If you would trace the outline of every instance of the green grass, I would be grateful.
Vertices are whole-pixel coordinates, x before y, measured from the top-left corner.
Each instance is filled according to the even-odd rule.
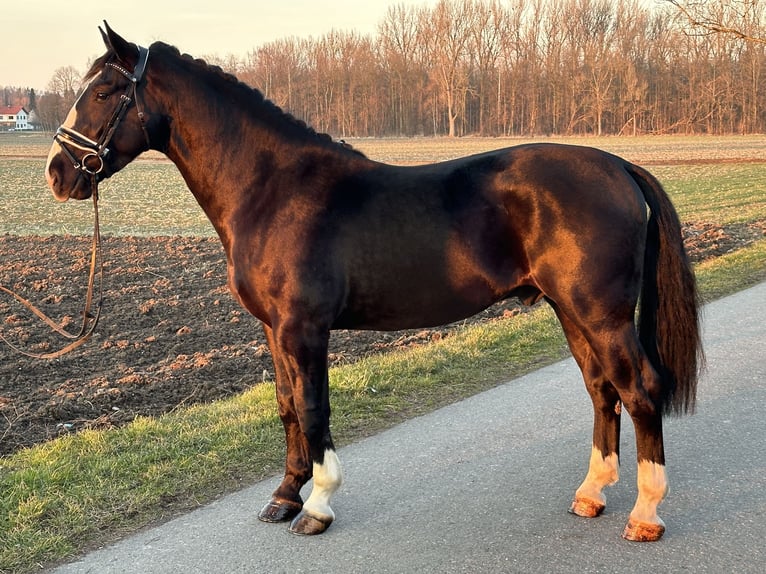
[[[187,187],[178,171],[171,162],[139,161],[132,164],[99,186],[99,209],[103,235],[161,236],[166,235],[212,236],[216,233]],[[0,218],[0,232],[21,235],[90,235],[93,227],[92,203],[88,201],[56,202],[47,187],[43,176],[45,161],[39,158],[23,159],[0,158],[0,202],[3,206],[3,214]]]
[[[78,549],[83,540],[92,539],[107,529],[114,535],[163,514],[165,508],[184,509],[218,492],[235,487],[238,473],[252,474],[247,461],[254,452],[262,473],[274,470],[281,455],[281,432],[271,390],[263,385],[230,400],[189,409],[157,419],[141,418],[115,432],[87,431],[20,452],[2,461],[0,468],[0,488],[4,494],[0,502],[1,517],[0,569],[25,569],[45,558],[64,556]]]
[[[724,164],[665,166],[652,167],[652,172],[660,179],[672,198],[682,220],[707,221],[724,225],[766,219],[766,163],[755,163],[751,164]]]
[[[97,542],[104,542],[149,523],[201,504],[223,493],[281,471],[284,445],[271,384],[262,384],[229,400],[187,408],[156,418],[139,418],[128,426],[108,431],[87,431],[54,440],[0,459],[0,573],[38,570],[39,564],[62,559]],[[463,329],[455,335],[423,347],[373,357],[331,371],[333,433],[339,446],[508,380],[567,355],[562,333],[550,309],[544,306],[527,314]],[[175,234],[208,235],[214,233],[171,163],[140,160],[102,186],[102,216],[105,234]],[[652,166],[670,192],[684,220],[739,224],[766,218],[766,164],[743,164]],[[89,202],[54,203],[41,178],[44,153],[32,158],[17,158],[19,141],[0,137],[0,199],[3,203],[0,233],[89,234],[92,225]],[[711,300],[766,279],[766,239],[751,246],[700,265],[696,272],[705,300]],[[639,154],[646,141],[607,139],[599,147],[626,146],[629,153]],[[456,142],[428,141],[425,146],[454,146]],[[682,140],[661,140],[656,144],[672,148]],[[716,146],[713,140],[704,140],[705,154]],[[477,140],[459,140],[461,146],[477,146]],[[38,136],[37,150],[48,144]],[[745,140],[750,148],[762,141]],[[744,140],[731,140],[728,149]],[[494,148],[509,142],[492,141]]]
[[[711,301],[754,285],[766,280],[766,240],[761,240],[754,244],[721,257],[701,263],[696,270],[699,287],[705,301]]]

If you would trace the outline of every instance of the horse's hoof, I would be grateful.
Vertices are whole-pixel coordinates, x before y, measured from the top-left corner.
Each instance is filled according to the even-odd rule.
[[[662,524],[646,523],[629,520],[621,536],[627,540],[639,542],[650,542],[657,541],[661,538],[665,531],[665,526]]]
[[[291,524],[289,529],[291,533],[302,535],[314,535],[323,533],[329,527],[333,520],[328,517],[319,517],[313,516],[302,510],[294,519]]]
[[[599,516],[605,510],[605,504],[589,498],[576,497],[572,503],[569,512],[578,516],[589,518],[594,518]]]
[[[273,498],[262,508],[258,516],[259,520],[265,522],[274,523],[285,522],[290,520],[298,514],[302,508],[302,504],[297,502],[284,499],[277,499]]]

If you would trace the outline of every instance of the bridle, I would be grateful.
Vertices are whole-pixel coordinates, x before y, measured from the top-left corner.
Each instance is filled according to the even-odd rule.
[[[138,46],[139,56],[137,65],[132,73],[115,63],[110,62],[106,64],[125,76],[130,82],[125,91],[120,97],[120,101],[106,125],[99,140],[95,141],[75,130],[61,125],[57,130],[54,139],[60,146],[75,168],[92,177],[94,181],[96,176],[104,169],[104,159],[110,151],[108,147],[119,125],[134,100],[148,150],[150,146],[149,136],[145,124],[145,114],[138,98],[137,88],[143,77],[148,61],[149,49]],[[86,152],[79,160],[69,148],[70,146]],[[91,160],[98,162],[91,166]]]
[[[48,353],[34,353],[23,350],[9,341],[0,332],[0,339],[17,352],[29,357],[41,359],[52,359],[57,358],[79,347],[91,337],[99,321],[103,297],[103,265],[99,224],[98,203],[98,174],[103,170],[105,157],[109,154],[109,145],[120,123],[124,118],[131,104],[135,101],[138,115],[146,142],[146,150],[150,148],[149,136],[145,124],[145,115],[138,97],[137,88],[144,75],[148,61],[149,49],[138,46],[139,58],[133,73],[113,62],[106,63],[131,81],[120,98],[120,102],[107,123],[98,142],[70,128],[61,125],[53,137],[75,168],[90,178],[94,210],[94,230],[91,253],[91,261],[86,298],[82,318],[82,324],[78,333],[71,333],[54,321],[32,303],[15,292],[1,285],[0,290],[12,296],[20,303],[56,332],[72,341],[61,349]],[[95,275],[99,274],[99,293],[95,314],[90,314],[93,303]],[[70,146],[86,152],[78,161]]]

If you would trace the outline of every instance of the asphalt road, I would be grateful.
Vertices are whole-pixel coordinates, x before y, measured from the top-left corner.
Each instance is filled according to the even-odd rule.
[[[629,543],[619,537],[636,495],[635,451],[632,425],[623,417],[622,481],[608,490],[606,514],[592,521],[567,514],[573,492],[583,478],[590,453],[591,407],[573,360],[563,361],[340,450],[346,481],[333,500],[338,520],[320,537],[299,537],[288,533],[286,526],[260,523],[255,515],[278,483],[278,478],[266,480],[158,527],[151,528],[54,571],[58,574],[329,572],[337,573],[622,572],[766,572],[766,446],[766,287],[765,283],[705,307],[705,340],[708,368],[700,387],[697,415],[666,420],[666,446],[671,493],[659,509],[668,531],[658,543]]]

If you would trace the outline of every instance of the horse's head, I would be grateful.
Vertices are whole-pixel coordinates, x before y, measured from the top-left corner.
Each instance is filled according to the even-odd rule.
[[[85,199],[92,195],[94,182],[110,177],[151,146],[144,90],[146,81],[145,73],[149,55],[148,50],[126,41],[109,28],[105,21],[105,30],[100,30],[108,52],[96,61],[86,77],[86,84],[62,125],[57,131],[48,157],[45,171],[47,182],[57,200],[64,201],[70,198]]]

